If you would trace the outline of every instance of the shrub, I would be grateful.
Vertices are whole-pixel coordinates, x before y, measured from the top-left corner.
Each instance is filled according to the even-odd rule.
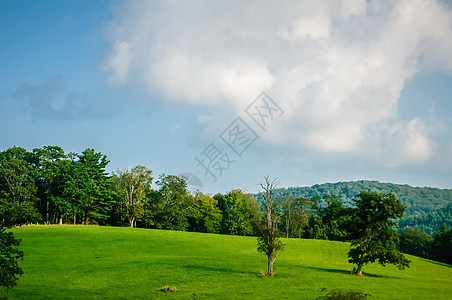
[[[361,291],[346,290],[340,289],[333,289],[324,296],[320,296],[316,299],[319,300],[359,300],[366,299],[371,294],[366,294]],[[325,292],[326,289],[321,290]]]

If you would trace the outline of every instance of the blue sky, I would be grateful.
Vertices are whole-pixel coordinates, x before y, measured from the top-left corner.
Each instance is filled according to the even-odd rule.
[[[192,173],[198,176],[207,192],[223,192],[237,187],[254,193],[263,176],[279,177],[281,187],[310,185],[318,183],[365,179],[451,189],[452,175],[452,7],[448,1],[284,1],[277,4],[264,1],[180,1],[24,1],[0,0],[0,127],[0,150],[17,145],[29,150],[46,145],[60,145],[68,152],[80,152],[89,147],[106,154],[111,161],[109,171],[143,165],[153,170],[156,177],[160,174]],[[280,110],[261,127],[245,111],[246,107],[265,109],[264,100],[258,97],[264,90]],[[239,116],[241,123],[232,123]],[[248,140],[253,134],[258,139]]]

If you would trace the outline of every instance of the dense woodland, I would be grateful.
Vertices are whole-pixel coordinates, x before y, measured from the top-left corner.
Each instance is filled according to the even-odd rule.
[[[394,193],[405,207],[404,218],[398,222],[401,229],[405,227],[418,227],[430,234],[433,234],[440,228],[442,224],[446,224],[452,228],[452,189],[442,189],[426,187],[414,187],[407,185],[403,185],[388,183],[383,183],[376,181],[361,180],[362,181],[330,183],[320,184],[307,187],[292,187],[285,189],[276,189],[275,194],[283,197],[288,194],[294,195],[296,197],[311,198],[316,196],[329,195],[335,195],[347,207],[352,205],[352,200],[359,192],[369,190],[386,193]]]
[[[237,189],[224,194],[213,195],[189,192],[185,179],[172,175],[162,174],[155,178],[151,170],[141,165],[107,174],[106,169],[109,162],[106,155],[89,148],[81,153],[67,153],[59,146],[45,146],[31,151],[18,147],[13,147],[0,153],[0,229],[23,224],[88,224],[138,227],[239,235],[258,235],[259,214],[266,208],[262,195],[252,195]],[[318,185],[302,188],[275,189],[272,194],[277,201],[273,204],[278,217],[273,226],[279,235],[287,237],[323,239],[349,241],[351,224],[356,222],[351,218],[357,195],[362,191],[371,190],[387,194],[394,193],[405,207],[405,219],[399,222],[401,226],[399,246],[404,252],[451,263],[451,208],[452,190],[425,188],[415,188],[405,185],[384,184],[373,181],[354,182]],[[158,188],[151,188],[153,183]]]

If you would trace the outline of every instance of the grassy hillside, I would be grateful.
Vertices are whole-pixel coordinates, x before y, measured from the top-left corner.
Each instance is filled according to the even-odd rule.
[[[259,277],[259,272],[266,269],[265,256],[256,252],[256,238],[181,232],[107,227],[59,226],[19,228],[14,230],[16,236],[23,239],[21,249],[26,253],[23,263],[24,275],[9,293],[9,299],[90,299],[94,298],[123,299],[148,299],[172,297],[188,299],[209,298],[214,297],[223,299],[252,298],[278,299],[282,298],[301,299],[313,299],[326,293],[321,288],[336,288],[360,290],[372,295],[371,299],[448,299],[452,293],[452,266],[412,257],[412,266],[405,271],[399,271],[393,266],[384,267],[375,265],[366,266],[367,277],[350,276],[351,265],[347,261],[348,243],[315,240],[283,239],[287,249],[276,259],[275,268],[277,275],[273,277]],[[164,293],[158,290],[166,284],[178,287],[179,293]],[[7,294],[1,290],[0,298]]]

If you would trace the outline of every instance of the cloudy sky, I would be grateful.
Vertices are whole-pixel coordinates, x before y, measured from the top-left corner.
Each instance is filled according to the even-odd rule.
[[[58,1],[0,0],[0,151],[16,145],[29,149],[46,145],[60,145],[68,152],[80,152],[89,147],[106,154],[111,161],[109,172],[142,164],[153,170],[155,175],[189,173],[198,176],[206,192],[224,192],[232,188],[241,188],[254,193],[263,176],[279,177],[281,187],[364,179],[452,189],[452,3],[448,1],[359,1]]]

